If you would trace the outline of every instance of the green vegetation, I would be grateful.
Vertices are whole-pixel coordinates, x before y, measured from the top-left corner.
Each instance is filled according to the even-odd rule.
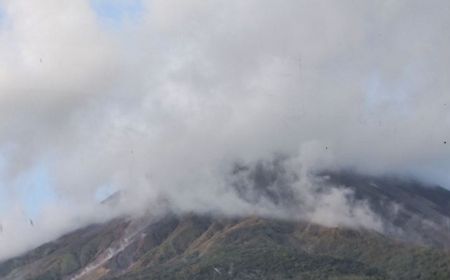
[[[182,218],[171,216],[143,230],[141,235],[133,241],[129,247],[110,260],[90,279],[105,280],[172,279],[176,280],[193,279],[332,279],[336,280],[417,279],[450,279],[450,252],[398,242],[375,232],[334,228],[326,228],[312,224],[286,222],[252,217],[244,219],[214,219],[190,215]],[[1,279],[32,279],[47,280],[60,279],[73,273],[92,261],[120,237],[128,222],[115,221],[103,226],[88,228],[78,234],[68,235],[55,242],[43,246],[22,257],[0,265]]]

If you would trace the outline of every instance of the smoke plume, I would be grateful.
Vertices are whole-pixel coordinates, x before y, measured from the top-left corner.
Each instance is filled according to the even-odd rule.
[[[350,191],[336,188],[323,192],[311,174],[315,170],[350,168],[369,174],[396,173],[447,185],[450,160],[450,91],[449,66],[450,31],[449,3],[445,1],[391,1],[215,0],[209,1],[162,0],[136,1],[138,12],[123,8],[121,17],[99,13],[88,0],[67,1],[55,0],[0,0],[0,204],[0,258],[15,255],[81,225],[125,213],[139,213],[165,203],[177,211],[215,212],[228,215],[258,214],[294,218],[305,218],[324,225],[362,226],[377,230],[381,225],[364,201],[355,201]],[[36,169],[46,174],[53,198],[42,206],[30,226],[23,183]],[[280,168],[283,175],[272,180],[262,195],[251,187],[258,179],[258,169]],[[105,189],[111,192],[119,190],[123,197],[113,212],[105,210],[96,195]],[[285,157],[285,165],[268,164]],[[293,201],[284,203],[280,197],[293,196]],[[280,194],[287,183],[291,188]],[[112,5],[120,5],[121,1],[111,1]]]

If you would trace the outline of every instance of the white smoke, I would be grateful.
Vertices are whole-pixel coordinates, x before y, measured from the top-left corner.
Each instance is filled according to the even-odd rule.
[[[300,160],[307,169],[352,167],[362,172],[411,174],[443,184],[448,183],[447,171],[450,164],[450,129],[450,102],[448,73],[450,40],[447,35],[450,25],[447,13],[450,4],[445,1],[304,1],[247,0],[243,1],[158,0],[142,1],[142,12],[134,18],[123,18],[120,28],[103,24],[88,0],[69,1],[53,0],[32,1],[18,0],[0,0],[0,155],[2,182],[8,209],[21,209],[25,207],[17,191],[19,178],[37,166],[46,166],[58,201],[45,206],[36,221],[43,230],[37,235],[37,227],[12,226],[16,210],[0,212],[5,241],[0,242],[0,258],[15,254],[83,223],[109,216],[91,216],[97,212],[95,193],[106,186],[125,192],[124,212],[139,211],[155,201],[166,199],[180,211],[217,211],[232,215],[254,212],[273,212],[266,203],[261,209],[237,198],[227,185],[227,170],[237,162],[254,162],[281,153]],[[336,191],[317,197],[303,183],[297,187],[314,209],[307,216],[317,223],[350,225],[378,227],[378,223],[363,202],[350,203],[346,192]],[[49,227],[44,216],[56,222]],[[78,216],[76,225],[69,221]],[[23,240],[16,237],[20,230]]]

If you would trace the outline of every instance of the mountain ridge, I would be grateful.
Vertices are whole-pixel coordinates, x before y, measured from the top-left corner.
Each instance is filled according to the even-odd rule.
[[[43,280],[63,279],[67,280],[156,279],[450,279],[450,231],[444,222],[450,217],[450,191],[409,180],[373,177],[341,172],[337,173],[328,172],[317,176],[326,192],[326,185],[351,190],[352,199],[366,201],[370,207],[384,222],[383,232],[357,227],[328,227],[305,221],[263,217],[254,215],[234,217],[189,213],[185,214],[167,213],[161,216],[145,215],[139,218],[119,217],[103,224],[94,224],[65,235],[54,241],[43,245],[19,257],[8,260],[0,264],[0,279]],[[249,174],[255,178],[255,184],[249,184],[252,189],[240,189],[247,199],[276,198],[277,204],[286,199],[279,193],[290,194],[289,189],[281,190],[273,189],[274,182],[282,182],[285,188],[289,185],[278,179],[278,171],[269,175],[263,170],[260,177]],[[396,213],[392,212],[392,204],[397,206]],[[255,195],[254,188],[263,192]]]

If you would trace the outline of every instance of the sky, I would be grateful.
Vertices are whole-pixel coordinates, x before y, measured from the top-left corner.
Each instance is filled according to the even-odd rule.
[[[32,219],[39,215],[40,209],[46,204],[58,198],[50,181],[49,175],[45,169],[45,163],[38,164],[20,176],[18,180],[19,195],[24,204],[23,215],[28,219]],[[103,0],[94,0],[89,3],[91,8],[94,12],[100,24],[112,31],[119,30],[125,21],[133,21],[139,18],[144,8],[142,2],[138,0],[117,1]],[[103,186],[96,191],[95,196],[98,201],[102,201],[115,192],[114,188],[107,186]],[[0,206],[3,211],[8,207],[8,195],[2,190],[7,187],[3,185],[0,189]],[[7,18],[1,6],[0,9],[0,24],[6,24]]]
[[[443,0],[421,1],[391,0],[373,1],[233,0],[141,0],[44,0],[38,1],[0,0],[0,222],[3,228],[0,258],[16,254],[82,225],[123,213],[139,212],[163,199],[180,211],[215,211],[232,215],[273,212],[272,205],[248,205],[229,189],[230,171],[236,163],[255,164],[281,154],[289,158],[289,168],[307,178],[311,171],[323,169],[353,169],[362,173],[413,177],[449,188],[450,140],[449,17],[450,4]],[[295,184],[299,194],[309,198],[310,211],[306,217],[328,225],[332,221],[346,225],[355,220],[356,225],[379,226],[364,205],[349,205],[345,193],[335,191],[317,198],[312,180],[303,179]],[[100,209],[99,202],[115,191],[124,193],[124,202],[112,211]],[[359,219],[352,219],[351,213],[360,213]]]
[[[104,24],[109,25],[114,29],[120,29],[120,26],[126,21],[134,21],[139,19],[143,12],[144,8],[143,3],[139,0],[129,0],[125,1],[121,0],[114,0],[110,1],[104,0],[92,0],[90,3],[91,7],[94,11],[98,19]]]

